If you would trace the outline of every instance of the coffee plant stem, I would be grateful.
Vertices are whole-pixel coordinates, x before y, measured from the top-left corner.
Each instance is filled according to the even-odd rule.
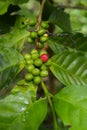
[[[42,19],[42,14],[44,6],[45,0],[42,0],[41,8],[40,9],[40,13],[38,19],[38,23],[37,30],[41,29],[40,28],[40,24]]]
[[[58,4],[58,7],[63,8],[75,9],[78,10],[76,9],[81,10],[87,10],[87,6],[83,6],[79,5],[75,6],[69,5],[64,5]]]
[[[56,118],[56,114],[54,108],[51,98],[51,95],[48,91],[44,82],[42,81],[41,80],[41,84],[44,91],[45,95],[47,98],[52,112],[54,124],[54,130],[58,130],[58,123]]]
[[[42,14],[44,6],[45,0],[42,0],[40,11],[38,18],[37,31],[40,29],[40,25],[42,18]],[[37,50],[38,49],[39,43],[37,38],[36,45]]]

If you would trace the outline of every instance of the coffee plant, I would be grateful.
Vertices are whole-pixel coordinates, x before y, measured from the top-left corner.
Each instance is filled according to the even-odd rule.
[[[22,0],[0,0],[0,130],[64,130],[87,130],[87,1],[85,0]]]

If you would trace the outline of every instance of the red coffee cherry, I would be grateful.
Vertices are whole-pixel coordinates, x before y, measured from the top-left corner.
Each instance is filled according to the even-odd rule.
[[[47,54],[42,54],[40,57],[40,58],[43,62],[47,62],[49,58]]]

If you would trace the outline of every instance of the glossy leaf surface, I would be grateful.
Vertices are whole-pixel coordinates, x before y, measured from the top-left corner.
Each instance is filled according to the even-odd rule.
[[[54,53],[56,53],[56,54],[60,51],[62,51],[66,49],[71,49],[69,48],[74,49],[76,49],[78,51],[82,51],[86,52],[87,50],[87,36],[84,35],[80,33],[71,34],[65,33],[60,33],[59,36],[55,36],[57,35],[51,37],[48,42],[49,47],[50,46]]]
[[[53,56],[51,59],[51,70],[58,80],[59,79],[63,84],[68,85],[86,85],[87,83],[87,55],[85,53],[81,53],[76,51],[70,51],[72,52],[66,51],[64,52],[62,52],[57,55]]]
[[[20,71],[24,66],[24,62],[23,58],[21,54],[15,50],[11,48],[6,48],[0,47],[0,88],[8,86],[8,85],[17,74],[19,71],[20,73]]]
[[[21,45],[21,41],[25,39],[30,33],[28,31],[24,30],[15,29],[8,34],[4,34],[0,39],[0,45],[7,47],[12,47],[20,43],[20,47]]]
[[[71,28],[70,21],[69,14],[68,14],[61,9],[60,8],[56,8],[52,13],[49,18],[49,21],[55,24],[61,28],[64,32],[71,32]]]
[[[64,123],[65,125],[70,126],[70,128],[69,126],[70,130],[87,130],[87,87],[81,86],[69,86],[71,87],[67,87],[63,89],[56,95],[55,95],[54,99],[54,103],[55,109],[58,115]]]
[[[27,93],[23,94],[22,93],[18,93],[13,95],[10,95],[5,98],[0,100],[0,129],[3,130],[29,130],[27,129],[34,130],[38,130],[38,129],[40,125],[44,119],[46,115],[47,111],[47,106],[46,99],[41,99],[37,101],[34,103],[32,103],[31,96],[28,91]]]

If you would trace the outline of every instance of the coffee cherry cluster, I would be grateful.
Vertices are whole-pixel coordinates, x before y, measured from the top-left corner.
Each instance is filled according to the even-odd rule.
[[[37,32],[37,30],[35,31],[31,31],[29,36],[28,39],[28,43],[35,43],[36,39],[37,40],[39,44],[39,48],[43,48],[44,43],[47,41],[48,37],[47,29],[49,28],[49,25],[47,21],[42,21],[41,24],[40,28]],[[32,24],[35,25],[35,24],[36,23]]]
[[[50,65],[49,62],[49,58],[47,52],[44,50],[43,50],[39,52],[38,51],[34,49],[35,50],[32,50],[30,54],[26,54],[24,55],[26,68],[27,71],[25,76],[25,80],[29,82],[31,82],[31,80],[34,84],[38,85],[41,81],[43,77],[44,78],[48,76],[48,66]]]

